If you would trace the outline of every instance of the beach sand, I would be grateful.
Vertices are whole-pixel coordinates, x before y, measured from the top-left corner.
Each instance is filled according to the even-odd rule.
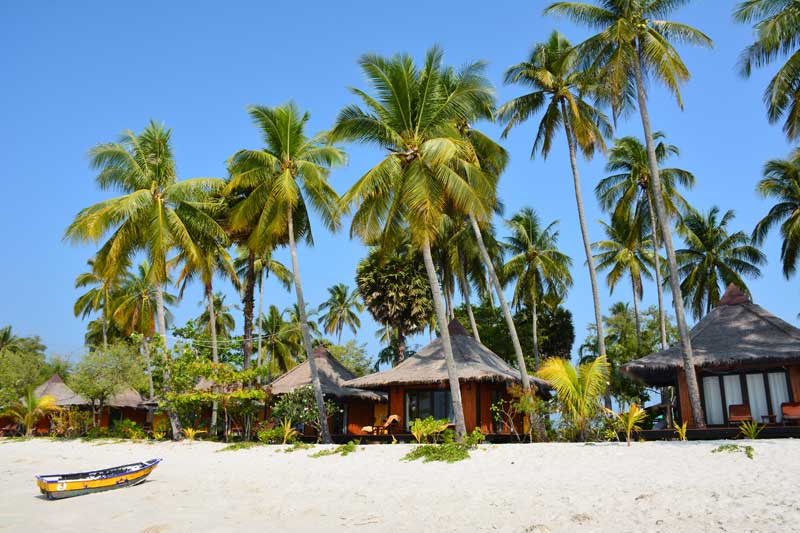
[[[719,442],[666,442],[635,443],[629,448],[620,443],[584,444],[485,445],[472,452],[472,459],[452,464],[399,461],[412,445],[369,445],[348,456],[308,457],[323,446],[286,454],[274,445],[217,453],[225,445],[205,442],[117,443],[38,440],[0,440],[0,530],[27,531],[223,531],[245,528],[275,531],[713,531],[787,531],[800,529],[800,440],[736,441],[756,448],[753,461],[741,453],[710,453]],[[33,475],[85,470],[153,458],[165,459],[144,485],[57,501],[48,501],[39,495]]]

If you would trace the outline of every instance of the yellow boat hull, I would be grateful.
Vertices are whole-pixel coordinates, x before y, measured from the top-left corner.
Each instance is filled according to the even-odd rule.
[[[37,476],[37,485],[41,493],[49,499],[58,499],[127,487],[142,483],[158,465],[161,459],[155,459],[151,461],[80,474]]]

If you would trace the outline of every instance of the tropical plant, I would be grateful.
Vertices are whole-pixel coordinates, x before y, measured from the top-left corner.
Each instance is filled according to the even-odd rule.
[[[524,302],[530,308],[532,316],[532,340],[535,371],[539,368],[540,356],[538,332],[539,313],[538,309],[539,303],[548,293],[555,293],[562,299],[572,284],[570,269],[572,262],[571,258],[557,248],[559,234],[556,221],[544,226],[533,208],[525,207],[510,219],[507,224],[512,233],[505,241],[504,247],[512,256],[503,267],[504,278],[509,281],[515,281],[513,303],[518,307]]]
[[[734,12],[734,18],[740,23],[754,23],[755,41],[743,51],[740,61],[740,72],[745,77],[749,77],[753,69],[768,65],[780,57],[789,57],[769,82],[763,96],[767,109],[770,123],[776,123],[782,116],[786,118],[783,129],[789,139],[794,140],[800,137],[800,94],[797,89],[800,85],[800,6],[796,0],[746,0],[737,5]]]
[[[284,320],[284,315],[276,306],[271,305],[266,316],[261,319],[263,330],[259,330],[259,334],[264,333],[264,349],[267,355],[266,364],[270,377],[284,373],[298,364],[298,354],[303,351],[302,335],[300,330],[294,322]]]
[[[629,108],[635,95],[643,128],[650,172],[650,184],[659,226],[665,249],[686,379],[690,405],[695,423],[702,428],[705,424],[689,334],[678,278],[678,270],[672,238],[669,213],[664,203],[664,195],[649,114],[646,83],[650,80],[662,83],[676,98],[679,107],[683,107],[679,86],[690,78],[689,71],[671,42],[686,43],[709,47],[713,46],[710,38],[700,31],[686,24],[665,20],[668,15],[689,0],[602,0],[599,5],[584,2],[564,1],[555,2],[545,9],[545,13],[565,16],[577,23],[599,31],[576,47],[576,53],[593,67],[601,70],[604,96],[610,100],[615,117]]]
[[[231,225],[234,230],[250,227],[254,228],[248,239],[248,247],[254,252],[266,252],[275,242],[288,241],[290,251],[299,318],[306,355],[309,362],[319,415],[322,440],[326,443],[331,442],[324,402],[316,364],[312,356],[312,344],[309,330],[296,250],[296,237],[305,237],[309,244],[313,243],[308,210],[309,205],[329,229],[334,230],[338,225],[338,196],[327,180],[331,167],[343,164],[346,158],[342,150],[329,144],[327,136],[321,133],[309,138],[304,130],[310,117],[308,113],[302,113],[293,102],[272,108],[263,106],[250,106],[247,111],[262,134],[265,147],[260,150],[241,150],[234,155],[231,162],[232,177],[228,187],[228,191],[247,190],[247,197],[232,210]]]
[[[678,228],[686,243],[686,248],[676,250],[680,279],[680,288],[684,299],[688,302],[695,317],[699,318],[718,305],[725,288],[730,284],[734,284],[742,290],[748,292],[743,276],[759,278],[762,273],[758,267],[766,263],[765,255],[751,243],[751,239],[743,231],[729,232],[729,224],[736,216],[731,209],[720,215],[720,210],[715,205],[707,213],[693,212],[684,217],[684,223]]]
[[[661,328],[661,349],[667,349],[666,313],[663,301],[663,287],[661,281],[660,232],[653,200],[647,150],[640,140],[632,136],[626,136],[615,140],[613,147],[609,150],[606,171],[612,174],[602,179],[595,188],[595,193],[602,208],[612,214],[612,220],[633,216],[634,220],[644,220],[649,226],[652,237],[653,270],[657,292],[659,313]],[[664,205],[671,218],[680,217],[682,212],[688,211],[690,206],[680,193],[678,185],[688,188],[694,187],[695,176],[686,170],[671,167],[667,168],[659,168]],[[672,156],[679,156],[679,149],[675,146],[664,142],[664,132],[656,131],[653,136],[657,161],[661,165]]]
[[[650,251],[652,244],[651,239],[644,237],[642,224],[629,214],[626,218],[618,217],[613,219],[611,224],[602,223],[607,238],[592,245],[597,252],[595,256],[598,270],[607,271],[606,282],[612,294],[619,281],[626,275],[630,279],[636,326],[637,352],[641,355],[641,319],[639,307],[639,303],[643,296],[643,278],[652,279],[650,269],[655,267],[654,261]]]
[[[280,428],[282,441],[280,442],[284,445],[291,444],[296,440],[299,435],[298,431],[294,427],[292,420],[287,418],[281,422]]]
[[[195,441],[199,435],[207,433],[207,430],[201,430],[194,428],[188,427],[183,429],[183,433],[187,440],[191,442]]]
[[[741,422],[739,426],[740,433],[745,439],[756,440],[760,434],[766,426],[764,425],[760,425],[753,420]]]
[[[411,335],[423,332],[433,313],[433,307],[430,290],[421,258],[410,246],[401,246],[391,255],[376,247],[372,248],[366,257],[359,262],[356,273],[356,282],[367,309],[375,320],[386,327],[389,335],[389,343],[396,347],[398,362],[403,360],[406,355],[406,338]]]
[[[319,410],[316,405],[315,392],[312,385],[300,386],[289,393],[282,394],[275,399],[272,408],[272,416],[282,423],[289,420],[297,424],[308,424],[319,432],[321,425],[319,417]],[[332,417],[337,415],[342,409],[333,401],[326,398],[325,413]]]
[[[638,405],[634,403],[629,406],[628,411],[621,412],[616,415],[618,422],[625,433],[626,437],[627,446],[630,447],[632,433],[642,430],[640,424],[644,421],[648,413]]]
[[[575,427],[579,441],[586,441],[591,421],[600,410],[600,401],[607,385],[609,365],[605,355],[601,355],[588,362],[580,365],[576,368],[567,359],[555,358],[547,359],[537,373],[540,378],[548,382],[556,391],[563,416],[567,418]]]
[[[415,419],[410,422],[409,430],[419,444],[436,443],[444,431],[448,428],[450,421],[446,419],[438,420],[431,416],[424,419]]]
[[[787,160],[778,159],[770,160],[765,164],[763,173],[764,177],[757,185],[757,191],[763,198],[772,199],[775,203],[768,213],[759,221],[753,232],[753,238],[756,244],[761,244],[774,226],[779,225],[782,239],[781,256],[783,274],[788,279],[796,272],[800,253],[800,148],[796,148]]]
[[[687,423],[685,420],[682,424],[678,425],[677,422],[673,422],[673,428],[676,432],[680,441],[687,441]]]
[[[364,306],[357,290],[350,292],[349,287],[342,283],[340,283],[328,288],[329,298],[319,306],[319,312],[326,311],[320,317],[326,333],[337,335],[337,342],[341,344],[341,338],[344,328],[348,327],[354,335],[362,324],[356,312],[363,312]]]
[[[4,412],[2,416],[7,416],[12,418],[25,427],[25,434],[27,438],[32,436],[39,420],[51,412],[61,409],[56,403],[56,399],[52,396],[46,395],[37,398],[33,388],[29,388],[21,400]]]
[[[478,215],[482,219],[485,205],[476,191],[453,167],[462,167],[478,172],[472,164],[471,145],[465,142],[455,125],[460,120],[470,120],[476,105],[490,97],[491,91],[483,74],[484,64],[471,62],[453,76],[442,67],[442,50],[433,47],[426,55],[424,65],[417,67],[408,55],[399,55],[389,58],[372,55],[361,56],[360,64],[375,92],[374,96],[360,90],[353,90],[363,100],[364,108],[354,105],[347,106],[339,114],[332,134],[337,138],[374,145],[386,151],[384,159],[361,177],[343,196],[342,205],[347,209],[355,206],[350,235],[359,235],[366,243],[381,243],[386,250],[404,235],[408,235],[413,245],[421,248],[445,356],[457,435],[460,439],[466,434],[460,390],[440,287],[431,249],[437,238],[443,218],[454,213]]]
[[[579,221],[592,290],[596,324],[599,332],[601,356],[606,353],[602,332],[602,317],[597,277],[591,250],[583,203],[576,151],[581,150],[586,158],[590,158],[596,150],[605,150],[604,136],[611,136],[611,126],[606,116],[589,101],[597,93],[597,81],[596,72],[589,70],[581,70],[571,44],[561,33],[553,31],[546,42],[536,44],[527,60],[510,67],[505,74],[505,83],[518,84],[531,88],[532,92],[516,98],[503,105],[498,111],[499,118],[507,123],[503,132],[504,138],[511,129],[543,111],[531,154],[533,158],[539,151],[545,159],[549,153],[558,131],[562,126],[567,140]]]
[[[102,346],[106,347],[108,343],[108,332],[111,325],[111,309],[119,280],[119,272],[108,274],[95,259],[87,261],[90,271],[79,274],[75,281],[75,289],[90,287],[87,291],[80,295],[74,305],[74,313],[76,317],[86,318],[95,313],[100,313],[100,318],[102,337]]]

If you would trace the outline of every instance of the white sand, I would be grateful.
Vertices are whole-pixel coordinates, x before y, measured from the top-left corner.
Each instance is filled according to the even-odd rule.
[[[718,443],[651,443],[582,445],[578,444],[488,445],[472,452],[472,459],[454,464],[400,462],[411,445],[369,445],[348,456],[307,457],[317,449],[278,454],[279,447],[263,447],[215,454],[223,446],[215,443],[112,443],[58,442],[37,438],[27,442],[0,440],[0,529],[23,531],[221,531],[244,527],[276,531],[321,531],[344,530],[381,531],[784,531],[800,529],[800,441],[754,441],[755,459],[750,461],[743,454],[709,453]],[[146,459],[163,456],[164,461],[141,486],[57,501],[48,501],[39,496],[33,475],[84,470]]]

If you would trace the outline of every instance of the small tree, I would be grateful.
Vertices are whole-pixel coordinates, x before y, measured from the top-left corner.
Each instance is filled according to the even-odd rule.
[[[54,397],[46,395],[37,399],[32,388],[29,388],[23,398],[14,406],[6,411],[2,415],[11,417],[25,426],[26,434],[26,438],[32,435],[38,421],[50,412],[60,409],[57,405]]]
[[[313,427],[319,435],[321,426],[314,391],[311,385],[307,385],[298,388],[291,392],[280,395],[275,401],[273,405],[272,413],[275,418],[281,422],[290,420],[295,424],[307,424]],[[330,400],[326,400],[325,411],[329,416],[334,416],[341,411],[340,407],[334,402]]]

